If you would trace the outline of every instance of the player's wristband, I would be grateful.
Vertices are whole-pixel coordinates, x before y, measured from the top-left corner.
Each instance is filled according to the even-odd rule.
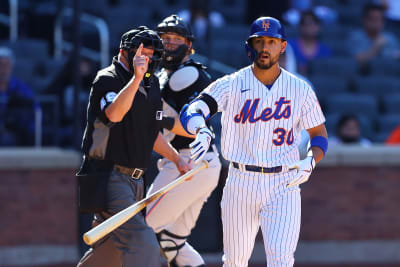
[[[312,138],[310,142],[310,149],[314,146],[318,147],[323,151],[324,155],[324,157],[328,149],[328,142],[327,138],[326,138],[322,136],[316,136]]]

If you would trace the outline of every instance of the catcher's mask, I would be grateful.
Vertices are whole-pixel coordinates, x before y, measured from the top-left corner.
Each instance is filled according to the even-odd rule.
[[[253,22],[250,29],[250,35],[245,43],[246,52],[251,62],[254,62],[258,55],[257,51],[251,46],[251,39],[257,37],[266,36],[280,39],[286,41],[286,35],[284,27],[278,19],[271,17],[260,17]]]
[[[186,38],[189,42],[193,42],[195,38],[193,34],[189,25],[183,21],[183,19],[176,15],[171,15],[163,20],[157,27],[156,30],[159,35],[170,33],[175,33]],[[180,65],[182,61],[185,56],[194,52],[192,48],[186,44],[182,44],[172,51],[165,49],[165,59],[161,62],[161,66],[167,68],[165,69],[170,69],[174,70]]]
[[[164,55],[164,46],[160,37],[155,31],[151,30],[145,26],[141,26],[137,28],[127,32],[122,35],[120,44],[120,48],[128,52],[128,57],[129,67],[132,72],[134,71],[133,62],[133,58],[135,55],[137,49],[142,42],[144,48],[149,48],[153,49],[153,56],[149,59],[151,60],[148,69],[147,73],[151,75],[155,72]]]

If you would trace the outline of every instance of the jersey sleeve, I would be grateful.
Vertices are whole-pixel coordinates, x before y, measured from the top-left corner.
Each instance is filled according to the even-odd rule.
[[[117,95],[118,84],[114,78],[110,76],[99,76],[95,78],[95,79],[92,85],[90,100],[90,104],[97,117],[106,125],[110,125],[112,123],[108,119],[105,113],[106,108],[112,103],[114,99]]]
[[[218,79],[209,85],[202,93],[202,94],[206,94],[212,97],[216,102],[218,107],[218,111],[223,111],[226,109],[229,97],[229,95],[232,86],[231,77],[227,75],[219,79]]]
[[[300,128],[304,129],[308,129],[313,128],[324,123],[325,121],[325,117],[323,113],[318,100],[314,91],[308,85],[307,90],[308,88],[307,92],[305,96],[305,101],[303,102],[303,106],[301,107],[300,124]]]

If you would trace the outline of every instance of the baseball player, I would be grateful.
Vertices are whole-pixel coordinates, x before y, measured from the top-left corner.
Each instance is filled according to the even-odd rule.
[[[279,20],[271,17],[260,17],[252,23],[249,37],[246,43],[246,50],[252,64],[232,74],[224,76],[211,84],[193,101],[182,109],[180,116],[182,125],[190,133],[197,135],[191,153],[192,158],[196,161],[201,160],[210,143],[211,135],[205,121],[218,111],[222,112],[221,124],[222,124],[221,149],[224,157],[231,162],[221,202],[223,230],[224,254],[223,258],[224,266],[246,266],[253,250],[255,238],[260,226],[262,231],[268,266],[294,266],[294,253],[298,242],[300,227],[301,202],[299,185],[307,181],[312,171],[327,151],[328,146],[326,129],[324,125],[325,119],[314,92],[308,84],[279,66],[278,59],[287,46],[285,31]],[[298,147],[301,129],[307,129],[311,139],[308,156],[300,161]]]
[[[221,164],[215,147],[213,144],[210,149],[205,151],[205,158],[209,163],[209,167],[195,175],[191,180],[187,181],[166,194],[157,201],[150,204],[147,208],[146,222],[155,231],[162,250],[171,267],[182,266],[204,266],[204,261],[197,251],[190,246],[186,240],[195,225],[203,205],[217,185],[221,168]],[[163,20],[157,27],[157,31],[163,41],[165,48],[165,58],[162,62],[163,69],[156,75],[159,76],[164,115],[175,118],[183,132],[187,135],[180,125],[178,113],[184,105],[192,100],[207,86],[211,83],[211,79],[204,66],[190,59],[189,55],[193,53],[192,44],[194,37],[189,26],[179,17],[175,15],[171,15]],[[151,194],[174,180],[179,174],[173,162],[163,157],[158,163],[159,173],[147,194]],[[190,162],[190,150],[189,146],[194,140],[194,135],[183,136],[175,135],[164,128],[164,135],[169,139],[172,146],[179,151],[180,156]]]

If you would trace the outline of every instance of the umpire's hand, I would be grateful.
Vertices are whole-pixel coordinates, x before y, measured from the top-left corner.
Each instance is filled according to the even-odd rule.
[[[142,55],[143,45],[143,43],[141,43],[137,50],[135,55],[133,59],[133,63],[135,75],[135,77],[140,78],[138,79],[143,79],[143,77],[147,71],[148,69],[149,60],[150,60],[148,56],[144,55]]]

